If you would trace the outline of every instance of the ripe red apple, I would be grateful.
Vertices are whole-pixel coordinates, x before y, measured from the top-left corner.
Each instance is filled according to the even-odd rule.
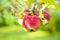
[[[50,15],[48,11],[44,10],[43,12],[44,16],[43,14],[44,18],[42,18],[42,21],[43,25],[47,25],[45,24],[49,23],[50,17]]]
[[[24,15],[23,22],[23,26],[26,31],[31,31],[29,32],[34,31],[38,30],[41,25],[41,21],[39,17],[37,16],[31,15],[27,16],[29,15],[25,16]]]
[[[50,15],[48,11],[44,10],[44,18],[46,18],[49,22],[50,18]]]

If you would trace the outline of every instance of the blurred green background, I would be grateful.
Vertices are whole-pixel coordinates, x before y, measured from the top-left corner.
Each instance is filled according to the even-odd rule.
[[[56,8],[57,9],[51,8],[48,9],[48,10],[51,16],[51,20],[50,21],[47,25],[41,26],[41,27],[38,31],[34,32],[26,32],[24,31],[22,26],[18,24],[17,20],[12,16],[12,13],[9,6],[10,6],[10,1],[12,1],[12,0],[0,0],[0,40],[59,40],[60,38],[60,2],[58,0],[54,1],[56,0],[44,0],[42,1],[49,2],[51,4],[53,4]],[[25,0],[28,5],[30,3],[34,1],[32,0]],[[18,0],[14,0],[13,1],[17,1]]]

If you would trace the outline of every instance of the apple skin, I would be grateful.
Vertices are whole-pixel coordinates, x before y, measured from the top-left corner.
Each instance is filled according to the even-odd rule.
[[[28,15],[24,17],[23,20],[23,26],[26,31],[30,31],[30,32],[38,30],[40,27],[42,22],[41,21],[39,17],[38,16],[30,15],[28,17]]]
[[[29,9],[25,9],[25,11],[24,9],[25,15],[29,15],[31,11]]]
[[[50,15],[48,11],[46,10],[44,10],[44,18],[48,19],[46,20],[49,21],[50,19]]]

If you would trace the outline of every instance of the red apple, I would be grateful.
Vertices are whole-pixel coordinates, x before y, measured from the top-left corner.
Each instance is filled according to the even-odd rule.
[[[43,12],[44,16],[43,14],[44,18],[42,18],[42,22],[44,26],[45,25],[48,24],[50,19],[50,15],[48,11],[44,10]]]
[[[31,11],[29,9],[25,9],[25,11],[24,9],[25,15],[29,15]]]
[[[25,16],[24,15],[23,22],[23,26],[26,31],[34,31],[38,30],[41,25],[41,21],[39,17],[37,16],[31,15],[27,16],[29,15]]]
[[[49,22],[50,18],[50,15],[48,11],[44,10],[44,18],[46,18]]]

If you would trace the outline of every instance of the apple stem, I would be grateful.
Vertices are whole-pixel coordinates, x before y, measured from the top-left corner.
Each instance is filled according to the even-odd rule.
[[[33,14],[34,14],[36,9],[35,8],[36,4],[34,4],[34,6],[32,10]]]
[[[34,2],[32,6],[32,12],[35,16],[36,4],[36,0],[34,0]]]

